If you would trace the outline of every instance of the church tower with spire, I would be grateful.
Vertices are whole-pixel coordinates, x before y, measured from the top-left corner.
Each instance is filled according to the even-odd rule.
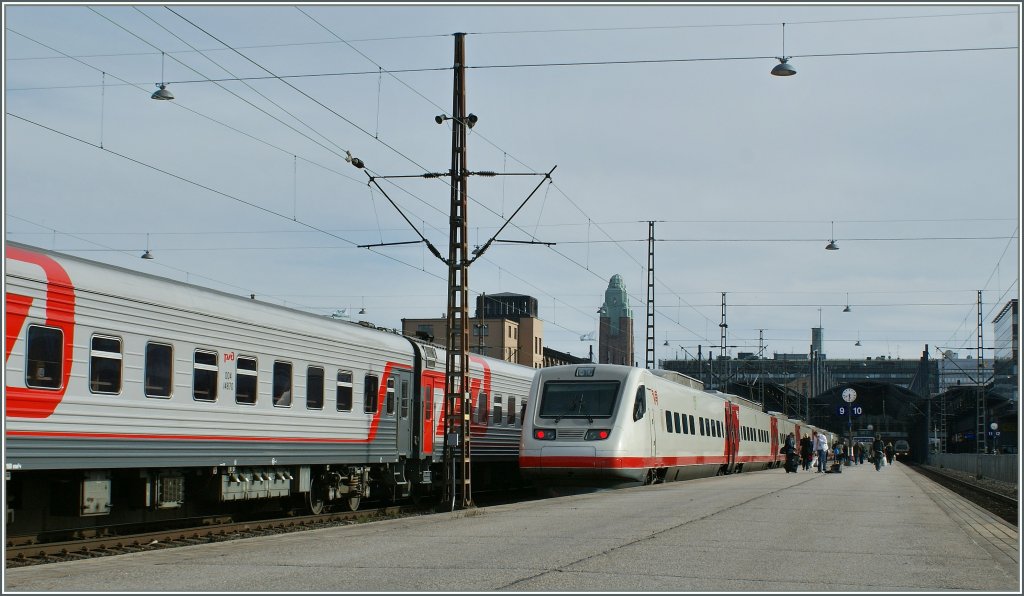
[[[600,316],[599,339],[599,363],[605,363],[635,366],[634,355],[633,332],[633,315],[629,305],[627,291],[620,275],[614,274],[611,279],[605,293],[605,300],[598,312]]]

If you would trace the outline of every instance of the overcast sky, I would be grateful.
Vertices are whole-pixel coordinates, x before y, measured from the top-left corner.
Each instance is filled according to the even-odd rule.
[[[361,248],[357,245],[418,241],[403,214],[447,257],[449,189],[445,178],[379,180],[398,210],[366,178],[448,171],[451,164],[451,127],[433,117],[452,113],[454,32],[466,32],[466,107],[480,118],[468,137],[468,169],[512,173],[553,172],[499,238],[555,244],[494,243],[468,270],[471,293],[526,293],[538,298],[547,347],[585,356],[610,277],[622,275],[633,307],[637,362],[645,364],[648,221],[655,221],[656,359],[693,356],[699,344],[718,353],[724,291],[730,353],[757,352],[762,329],[766,353],[807,353],[812,327],[822,326],[828,358],[918,358],[926,345],[974,354],[978,290],[982,290],[985,343],[992,346],[992,317],[1020,291],[1020,3],[947,5],[367,6],[327,5],[23,5],[4,3],[4,208],[7,239],[324,314],[341,309],[383,327],[400,328],[402,318],[440,317],[446,309],[447,267],[421,244]],[[544,177],[504,176],[469,178],[470,247],[485,244]],[[779,78],[768,74],[784,54],[799,74]],[[162,80],[175,100],[150,100]],[[346,150],[366,162],[363,172],[344,162]],[[138,258],[148,246],[156,259]]]

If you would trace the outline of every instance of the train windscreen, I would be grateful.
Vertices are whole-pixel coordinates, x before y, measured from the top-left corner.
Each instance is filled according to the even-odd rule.
[[[538,409],[538,417],[543,418],[554,418],[556,422],[562,418],[608,418],[612,416],[619,392],[620,381],[568,381],[564,382],[552,381],[545,383]]]

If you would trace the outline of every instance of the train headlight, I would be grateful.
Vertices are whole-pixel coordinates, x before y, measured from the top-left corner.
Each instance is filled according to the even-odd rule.
[[[607,439],[610,435],[610,429],[591,429],[586,432],[584,439],[588,441],[597,440],[603,440]]]
[[[556,431],[552,429],[534,429],[533,435],[535,439],[540,440],[555,440],[556,435]]]

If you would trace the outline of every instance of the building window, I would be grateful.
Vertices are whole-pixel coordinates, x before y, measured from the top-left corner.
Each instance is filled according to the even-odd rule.
[[[235,395],[236,403],[254,405],[257,400],[257,380],[258,368],[256,358],[248,357],[238,357],[236,360],[236,388]]]
[[[307,409],[319,410],[323,408],[325,371],[323,367],[309,366],[307,370],[306,395],[306,405]]]
[[[173,361],[172,357],[173,353],[171,344],[147,343],[145,355],[144,370],[144,392],[147,397],[167,398],[171,396]]]
[[[89,388],[92,393],[111,394],[117,394],[121,392],[122,374],[122,339],[114,337],[97,335],[92,337],[90,355],[90,377]]]
[[[216,401],[217,396],[219,371],[218,364],[218,353],[204,350],[196,350],[194,354],[193,377],[193,399],[200,401]],[[149,391],[147,387],[147,395],[152,396]]]
[[[35,388],[57,389],[61,386],[62,380],[63,350],[63,333],[60,329],[33,325],[29,327],[27,334],[27,351],[28,366],[26,373],[26,386]]]
[[[339,370],[337,375],[336,390],[336,411],[351,411],[353,406],[353,379],[352,372],[347,370]]]

